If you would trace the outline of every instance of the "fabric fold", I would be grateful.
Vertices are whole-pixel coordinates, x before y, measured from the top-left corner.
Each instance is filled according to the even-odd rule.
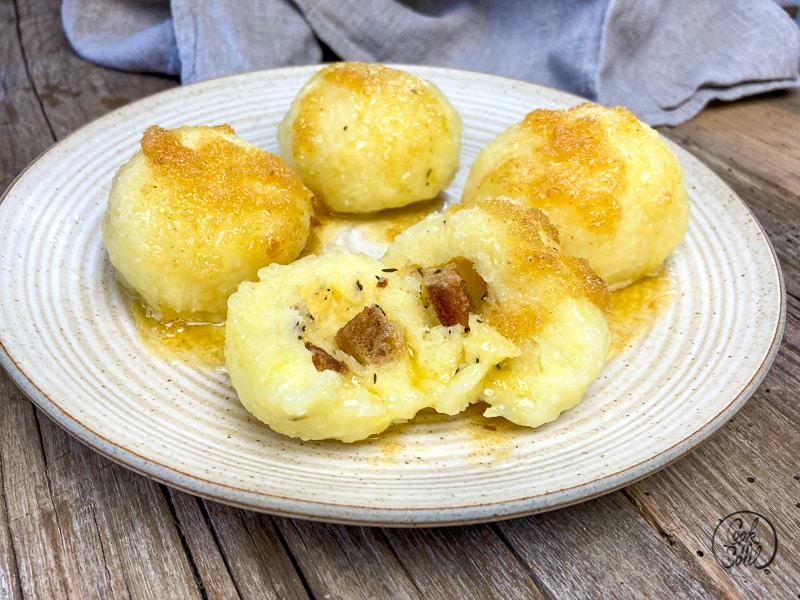
[[[254,70],[321,62],[328,47],[340,59],[391,63],[424,64],[486,72],[558,88],[607,105],[624,105],[650,125],[675,125],[690,119],[712,100],[726,100],[800,85],[800,29],[774,0],[675,0],[539,0],[527,3],[486,0],[374,0],[367,2],[352,0],[239,0],[234,3],[218,0],[62,0],[62,17],[67,38],[80,56],[103,65],[130,71],[151,71],[180,76],[183,83]]]
[[[143,0],[136,2],[125,0],[104,0],[98,1],[76,0],[63,0],[61,12],[63,26],[68,39],[78,55],[87,60],[104,66],[132,72],[151,72],[178,75],[180,71],[180,60],[168,0]]]
[[[733,0],[720,0],[716,2],[669,2],[618,0],[610,8],[606,20],[599,63],[597,98],[605,104],[626,104],[644,121],[661,125],[676,125],[692,117],[712,100],[732,100],[748,95],[797,86],[800,82],[800,30],[782,9],[773,1],[744,3]],[[646,30],[641,27],[645,23],[650,25]]]
[[[181,66],[181,80],[186,83],[242,72],[285,66],[318,63],[322,57],[322,51],[307,23],[292,3],[284,0],[245,0],[234,3],[223,0],[173,0],[172,5],[173,23]]]

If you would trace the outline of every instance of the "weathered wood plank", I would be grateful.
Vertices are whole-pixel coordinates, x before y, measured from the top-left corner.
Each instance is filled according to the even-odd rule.
[[[29,0],[19,3],[19,23],[27,67],[37,95],[37,101],[46,116],[48,126],[55,138],[60,139],[85,123],[132,101],[178,85],[176,80],[165,77],[124,73],[93,65],[79,58],[70,48],[62,27],[60,17],[60,3],[49,0]]]
[[[779,597],[788,589],[798,589],[800,524],[800,473],[797,453],[800,442],[800,412],[796,400],[800,392],[800,300],[800,269],[798,251],[800,215],[800,139],[785,132],[796,130],[800,106],[800,92],[795,90],[716,107],[666,134],[685,145],[710,166],[748,203],[777,250],[787,288],[787,321],[783,343],[770,373],[748,404],[710,441],[674,466],[630,488],[626,492],[653,526],[667,534],[677,551],[711,589],[723,589],[732,597]],[[763,569],[724,569],[711,553],[711,539],[718,520],[737,510],[751,510],[767,516],[778,530],[780,550],[773,564]]]
[[[800,445],[800,428],[785,421],[760,394],[752,400],[711,440],[674,466],[628,488],[627,493],[646,517],[669,538],[676,553],[705,573],[708,579],[735,589],[737,594],[747,598],[782,597],[786,590],[800,590],[800,467],[797,460],[797,449]],[[712,541],[718,521],[737,511],[753,511],[766,517],[777,530],[779,553],[769,567],[762,569],[744,566],[725,568],[715,558]],[[763,540],[765,549],[770,540]]]
[[[275,524],[269,516],[242,510],[212,502],[204,502],[215,537],[224,557],[239,596],[245,599],[304,599],[309,597],[302,580],[287,553]]]
[[[425,598],[415,586],[411,578],[387,544],[380,529],[342,526],[299,520],[276,518],[275,521],[298,567],[303,573],[311,594],[316,598],[381,599],[399,600]]]
[[[787,307],[787,325],[783,343],[771,370],[754,401],[762,401],[772,407],[790,421],[795,432],[800,431],[800,405],[797,400],[800,396],[800,381],[796,375],[800,370],[800,302],[792,298]],[[773,437],[780,434],[779,430],[775,430]],[[787,450],[793,450],[790,446]]]
[[[3,489],[14,555],[19,569],[19,584],[24,595],[32,597],[64,597],[75,591],[70,553],[65,544],[49,485],[46,462],[39,437],[37,418],[33,407],[17,390],[5,389],[7,400],[0,414],[0,428],[5,434],[0,445],[0,457],[3,467]]]
[[[482,525],[433,529],[392,529],[386,531],[386,536],[394,552],[421,592],[423,598],[456,598],[482,600],[516,598],[536,599],[545,597],[539,589],[533,576],[491,527]]]
[[[33,137],[45,123],[37,107],[31,104],[31,85],[22,58],[22,50],[18,34],[16,8],[12,2],[0,3],[0,55],[6,57],[0,79],[0,193],[36,155],[38,151],[18,142]],[[4,598],[22,598],[24,584],[28,589],[27,581],[20,574],[26,570],[25,563],[27,556],[18,557],[15,539],[20,511],[16,498],[27,494],[31,490],[22,488],[12,489],[17,480],[16,468],[30,469],[27,458],[20,449],[8,447],[20,441],[13,432],[26,432],[25,424],[35,424],[34,409],[21,395],[5,372],[0,372],[0,398],[4,399],[0,413],[0,431],[5,432],[0,438],[0,480],[3,492],[0,497],[0,595]]]
[[[14,538],[16,526],[11,520],[18,512],[13,499],[9,508],[9,494],[14,493],[10,488],[16,479],[14,471],[22,460],[25,467],[24,458],[6,448],[5,437],[11,437],[4,433],[0,442],[0,485],[2,489],[0,496],[0,598],[22,598],[22,591],[19,573],[25,567],[19,563],[26,558],[17,559]],[[21,394],[5,372],[0,372],[0,396],[3,400],[0,412],[0,431],[9,432],[9,427],[20,422],[26,422],[32,419],[33,408],[27,400],[21,397]],[[16,492],[25,494],[27,490]]]
[[[171,595],[186,598],[199,597],[198,587],[179,532],[174,522],[169,501],[161,485],[132,473],[95,453],[61,431],[49,420],[44,419],[40,424],[50,490],[62,536],[75,564],[70,566],[70,574],[82,573],[80,597],[112,596],[155,597],[169,589]]]
[[[619,491],[577,506],[518,520],[498,523],[496,528],[536,576],[540,587],[548,597],[583,598],[674,598],[681,597],[706,598],[708,594],[700,583],[695,580],[660,537],[644,522]]]
[[[202,500],[188,494],[174,490],[169,490],[177,521],[183,535],[203,593],[207,598],[238,598],[239,594],[214,533],[211,528],[208,515]]]
[[[141,597],[168,589],[188,598],[196,595],[197,589],[172,523],[160,486],[114,465],[67,436],[47,419],[41,419],[29,401],[21,395],[4,375],[2,390],[8,400],[0,414],[0,426],[5,433],[0,452],[3,468],[3,490],[13,548],[6,556],[16,559],[19,566],[20,588],[26,597]],[[159,557],[153,564],[147,558],[151,556]]]
[[[800,158],[800,146],[796,136],[787,136],[785,132],[797,130],[797,122],[800,115],[800,89],[793,89],[788,91],[753,97],[729,103],[719,103],[701,113],[693,120],[674,128],[665,128],[660,131],[692,152],[705,157],[723,178],[725,171],[750,173],[788,190],[800,190],[800,171],[796,168]]]
[[[0,6],[0,55],[7,57],[3,62],[2,77],[0,77],[0,193],[4,190],[17,174],[23,169],[46,147],[52,142],[52,138],[34,92],[32,83],[28,75],[16,26],[17,22],[14,3],[4,1]]]

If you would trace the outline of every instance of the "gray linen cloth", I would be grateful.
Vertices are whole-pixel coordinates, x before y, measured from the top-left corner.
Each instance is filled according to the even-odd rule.
[[[332,55],[340,59],[445,66],[493,73],[555,87],[604,104],[626,106],[651,125],[676,125],[693,117],[712,99],[726,100],[800,85],[800,29],[774,0],[398,0],[71,0],[62,0],[62,19],[68,39],[80,57],[117,69],[178,74],[184,84],[229,74],[283,66],[316,63]]]

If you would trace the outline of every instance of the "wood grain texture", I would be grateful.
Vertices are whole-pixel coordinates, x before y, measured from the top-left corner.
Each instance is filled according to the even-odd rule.
[[[0,98],[2,102],[0,113],[0,188],[5,189],[14,177],[21,171],[45,148],[52,143],[52,138],[36,97],[32,82],[27,71],[17,26],[17,9],[13,2],[1,2],[0,7],[0,55],[3,59],[2,79],[0,77]]]
[[[282,539],[273,521],[269,516],[232,508],[211,502],[205,502],[210,523],[224,556],[240,597],[245,598],[276,598],[299,599],[308,597],[303,581],[295,569],[292,557],[287,552]]]
[[[236,598],[240,595],[216,535],[210,525],[210,518],[204,502],[193,496],[173,490],[169,490],[177,525],[185,541],[187,553],[193,566],[202,594],[210,598]]]
[[[126,470],[76,442],[35,409],[3,372],[0,378],[0,598],[572,598],[576,597],[797,598],[800,593],[800,443],[800,279],[798,250],[800,206],[800,96],[797,90],[711,106],[692,122],[662,132],[700,157],[745,200],[766,231],[783,266],[787,290],[786,334],[773,367],[749,403],[708,442],[668,468],[621,491],[554,512],[492,524],[432,529],[361,528],[274,517],[218,504],[171,489]],[[91,65],[73,54],[62,32],[58,0],[4,0],[0,10],[0,191],[41,152],[85,123],[130,102],[179,84],[162,76],[123,73]],[[711,538],[719,520],[737,510],[757,511],[770,519],[779,534],[779,553],[768,569],[724,568],[714,557]]]
[[[24,49],[25,68],[35,95],[30,101],[41,109],[51,135],[56,139],[60,139],[83,124],[123,105],[177,85],[176,80],[159,76],[128,74],[96,66],[81,59],[71,50],[62,29],[60,15],[60,3],[49,0],[31,0],[16,3],[19,20],[20,41]]]
[[[392,598],[403,599],[422,598],[407,571],[390,549],[380,529],[337,525],[285,519],[276,519],[288,548],[306,579],[310,591],[315,598],[340,598],[350,596],[356,598]]]
[[[496,598],[545,598],[544,592],[539,589],[535,576],[525,564],[521,564],[516,554],[494,530],[485,526],[445,528],[446,529],[388,530],[386,536],[393,550],[412,577],[424,598],[472,598],[476,600]],[[437,565],[437,570],[430,569],[428,565]]]
[[[642,521],[624,495],[618,492],[569,508],[508,523],[500,523],[497,527],[523,560],[537,575],[552,597],[601,597],[628,598],[686,597],[707,598],[709,593],[685,568],[671,546]],[[599,565],[624,565],[624,568],[599,569]]]

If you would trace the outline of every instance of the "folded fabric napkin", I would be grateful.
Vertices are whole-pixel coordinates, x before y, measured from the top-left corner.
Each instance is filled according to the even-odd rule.
[[[559,88],[604,104],[626,106],[651,125],[676,125],[693,117],[712,99],[732,100],[747,95],[800,85],[800,29],[774,0],[536,0],[528,2],[505,0],[337,0],[62,0],[62,18],[67,37],[80,57],[122,70],[160,72],[179,76],[184,84],[229,74],[282,66],[315,63],[332,56],[346,60],[437,65],[494,73]]]

